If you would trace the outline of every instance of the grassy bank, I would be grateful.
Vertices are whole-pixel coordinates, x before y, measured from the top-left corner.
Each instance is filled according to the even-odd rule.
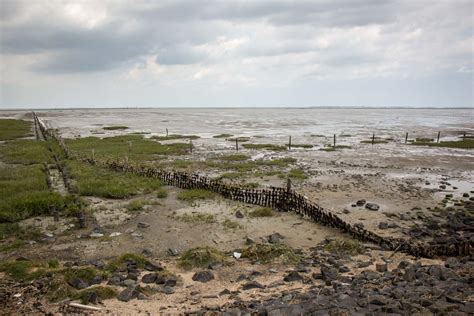
[[[8,140],[12,140],[18,138],[32,136],[34,135],[32,131],[32,122],[28,121],[12,119],[0,119],[0,141]]]

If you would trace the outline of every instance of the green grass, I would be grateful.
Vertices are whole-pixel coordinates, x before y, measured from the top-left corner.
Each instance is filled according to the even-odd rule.
[[[94,286],[89,288],[88,288],[77,292],[72,295],[71,294],[71,298],[76,300],[80,300],[82,304],[87,304],[91,295],[95,295],[97,296],[99,300],[105,300],[115,298],[117,295],[117,291],[114,289],[110,287],[106,286]]]
[[[74,190],[80,195],[85,196],[94,196],[108,198],[126,198],[141,193],[148,193],[160,188],[161,184],[160,180],[135,175],[127,173],[116,172],[93,166],[84,163],[73,161],[67,161]]]
[[[262,263],[270,263],[289,264],[296,263],[299,258],[290,247],[282,244],[261,244],[257,243],[250,246],[242,251],[242,257],[261,262]]]
[[[226,218],[222,224],[225,229],[234,230],[243,228],[243,226],[237,222]]]
[[[245,177],[247,174],[243,172],[227,172],[229,173],[224,173],[219,176],[218,178],[221,179],[226,179],[233,180]]]
[[[242,144],[243,147],[247,149],[260,149],[276,151],[285,151],[286,149],[286,147],[284,146],[272,144],[253,144],[247,143],[249,144]]]
[[[23,227],[16,223],[0,223],[0,241],[6,242],[0,246],[0,251],[8,251],[16,249],[24,245],[26,241],[33,240],[39,240],[42,235],[39,229],[33,226]]]
[[[22,137],[33,136],[32,130],[32,122],[28,121],[12,119],[0,119],[0,141],[11,140]]]
[[[221,134],[213,136],[213,138],[228,138],[233,136],[232,134],[228,134],[222,133],[224,134]]]
[[[149,261],[145,258],[143,256],[131,253],[125,253],[120,256],[113,259],[106,265],[105,270],[109,272],[114,272],[126,269],[128,261],[129,262],[134,262],[136,263],[138,268],[143,269],[148,262],[149,264]]]
[[[208,190],[202,189],[191,189],[189,190],[183,191],[178,194],[177,197],[178,200],[191,202],[196,200],[200,200],[209,199],[213,198],[215,195],[214,193]]]
[[[436,147],[452,148],[463,149],[474,149],[474,139],[469,139],[465,138],[467,139],[456,141],[443,141],[439,143],[429,142],[420,142],[416,141],[410,144],[413,145],[425,146]]]
[[[201,268],[205,268],[211,263],[216,263],[216,262],[225,264],[227,261],[225,255],[220,251],[214,248],[210,247],[200,247],[196,248],[190,249],[181,255],[177,263],[182,267],[186,269],[196,268],[197,267]]]
[[[371,138],[370,140],[365,140],[361,141],[361,143],[366,144],[385,144],[389,142],[386,140],[376,139],[372,142]]]
[[[217,158],[224,161],[244,161],[249,159],[250,158],[248,155],[242,154],[230,154],[232,155],[227,155],[219,157]]]
[[[211,223],[215,223],[216,221],[215,215],[206,213],[194,213],[192,214],[185,214],[178,216],[175,217],[175,219],[186,223],[204,223],[208,224]]]
[[[297,168],[293,169],[292,169],[288,172],[287,177],[293,179],[303,180],[308,178],[309,177],[305,174],[304,170]]]
[[[171,140],[182,139],[191,139],[189,140],[199,139],[200,137],[201,136],[193,135],[183,135],[175,134],[171,134],[167,136],[153,136],[150,138],[155,139],[161,141]]]
[[[325,250],[331,252],[341,254],[345,254],[356,255],[365,252],[365,248],[357,241],[356,240],[340,239],[330,241],[325,247]]]
[[[260,207],[262,208],[258,208],[250,212],[249,212],[248,216],[252,218],[265,217],[272,217],[274,214],[273,210],[271,208],[265,207]]]
[[[9,141],[0,145],[0,159],[5,163],[30,165],[31,164],[42,164],[45,162],[52,163],[53,159],[51,153],[48,151],[47,146],[48,143],[43,141],[29,140],[16,140],[14,141]]]
[[[102,138],[94,137],[89,137],[65,140],[71,152],[76,152],[90,157],[94,148],[95,159],[119,159],[124,160],[126,155],[131,161],[154,161],[168,155],[181,155],[189,152],[189,144],[183,143],[162,144],[153,140],[143,138],[143,135],[124,135],[120,136]]]
[[[156,193],[157,198],[163,199],[167,197],[168,195],[168,191],[164,188],[159,188],[157,191],[157,195]]]
[[[314,146],[310,144],[291,144],[291,148],[307,148],[305,149],[313,148]],[[286,145],[289,146],[289,144]]]
[[[143,210],[145,205],[146,205],[146,202],[142,200],[135,200],[130,202],[124,207],[130,212],[138,212]]]
[[[106,126],[108,127],[103,127],[104,130],[125,130],[129,128],[126,126]]]
[[[74,279],[78,278],[88,282],[98,275],[98,273],[96,269],[89,267],[84,267],[80,268],[69,268],[67,269],[63,272],[64,276],[64,281],[69,282]]]
[[[32,280],[38,278],[46,273],[46,265],[40,262],[25,260],[21,260],[19,261],[4,261],[0,263],[0,272],[4,272],[13,279],[18,280]]]

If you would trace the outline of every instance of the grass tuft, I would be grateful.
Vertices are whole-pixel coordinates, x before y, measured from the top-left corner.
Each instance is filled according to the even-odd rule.
[[[200,200],[209,199],[213,198],[215,195],[214,193],[208,190],[202,189],[191,189],[189,190],[183,191],[178,194],[177,197],[178,200],[191,202],[196,200]]]
[[[125,130],[129,128],[126,126],[106,126],[108,127],[103,127],[104,130]]]
[[[157,198],[163,199],[167,197],[168,195],[168,191],[164,188],[159,188],[157,191],[157,195],[156,193]]]
[[[365,249],[359,242],[355,240],[341,239],[331,240],[325,247],[325,250],[331,252],[341,254],[346,254],[355,255],[363,253]]]
[[[285,151],[286,149],[286,147],[284,146],[272,144],[252,144],[248,143],[250,144],[242,144],[243,147],[249,149],[262,149],[276,151]]]
[[[224,134],[221,134],[213,136],[213,138],[228,138],[233,136],[232,134],[228,134],[222,133]]]
[[[178,216],[175,217],[175,219],[187,223],[214,223],[216,222],[215,215],[206,213],[195,213],[191,214],[185,214]]]
[[[242,257],[258,261],[262,263],[272,263],[289,264],[297,262],[299,258],[290,247],[282,244],[262,244],[256,243],[243,250]]]
[[[210,247],[199,247],[197,248],[189,249],[180,257],[178,262],[181,267],[188,269],[198,267],[203,268],[207,267],[211,263],[217,262],[225,264],[227,260],[224,254],[220,251],[214,248]]]
[[[32,122],[28,121],[13,119],[0,119],[0,141],[8,140],[12,140],[18,138],[25,137],[33,135],[31,131],[32,127]]]
[[[250,212],[249,212],[248,216],[252,218],[265,217],[272,217],[274,214],[272,209],[267,207],[260,207],[262,208],[258,208]]]

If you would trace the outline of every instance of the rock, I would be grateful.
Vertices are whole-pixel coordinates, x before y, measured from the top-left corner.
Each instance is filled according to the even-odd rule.
[[[165,287],[175,287],[177,283],[177,278],[173,276],[167,278],[164,284]]]
[[[237,252],[233,252],[233,257],[237,259],[241,259],[240,258],[242,254],[243,253]]]
[[[255,289],[256,288],[263,289],[264,287],[263,285],[255,281],[251,281],[249,282],[248,282],[242,286],[242,289],[245,290]]]
[[[173,294],[175,291],[173,287],[167,286],[163,286],[165,287],[161,288],[160,292],[161,292],[168,295]]]
[[[366,209],[373,211],[378,211],[380,207],[379,206],[378,204],[372,203],[367,203],[365,206]]]
[[[45,232],[44,235],[46,238],[54,238],[54,234],[50,232]]]
[[[68,282],[69,285],[77,289],[83,289],[88,287],[89,285],[86,281],[79,278],[74,278],[69,281]]]
[[[127,279],[133,280],[136,281],[138,280],[138,273],[139,275],[138,271],[136,272],[132,271],[130,272],[129,272],[126,278]]]
[[[98,275],[93,278],[93,279],[88,282],[90,287],[90,285],[95,285],[100,284],[103,280],[102,276],[100,275]]]
[[[225,289],[219,293],[219,297],[220,296],[231,294],[231,291],[227,289]]]
[[[376,271],[379,272],[386,272],[388,271],[388,267],[386,263],[376,263]]]
[[[111,237],[116,237],[121,235],[121,233],[119,232],[113,232],[108,236]]]
[[[235,214],[235,217],[238,218],[244,218],[244,214],[239,210],[237,210]]]
[[[467,198],[471,197],[470,196],[468,193],[463,193],[462,197]]]
[[[141,281],[144,283],[155,283],[156,279],[157,279],[157,275],[154,273],[148,273],[150,274],[146,274],[142,277]]]
[[[356,205],[360,207],[365,205],[366,204],[366,200],[365,199],[361,199],[357,201],[356,204]]]
[[[119,295],[117,297],[119,301],[127,302],[137,296],[137,294],[135,288],[136,287],[129,287],[120,292]]]
[[[155,264],[149,261],[145,263],[144,269],[148,271],[162,271],[163,269],[163,267],[162,266],[158,264]]]
[[[135,232],[131,234],[131,236],[139,238],[143,238],[143,234],[142,234],[138,232]]]
[[[378,228],[383,230],[388,228],[388,223],[386,222],[380,222],[378,226]]]
[[[255,242],[252,238],[248,237],[246,237],[246,244],[249,245],[256,243]]]
[[[132,287],[136,285],[136,281],[132,279],[127,279],[123,281],[123,284],[128,287]]]
[[[408,282],[412,282],[416,280],[416,278],[415,269],[411,266],[409,267],[407,267],[403,276],[403,279]]]
[[[110,285],[112,285],[117,286],[122,285],[122,279],[118,276],[112,276],[109,280],[107,284]]]
[[[301,263],[299,264],[295,267],[295,269],[296,271],[302,273],[307,273],[311,272],[311,269],[305,265]]]
[[[361,262],[357,264],[357,268],[366,268],[372,265],[372,262],[368,261],[364,261],[366,262]]]
[[[177,256],[179,255],[179,251],[177,249],[173,248],[169,248],[168,250],[168,254],[172,256]]]
[[[332,281],[337,279],[339,275],[339,273],[337,269],[332,267],[326,266],[321,266],[321,273],[323,280],[328,281]]]
[[[208,265],[208,269],[215,270],[216,270],[222,267],[223,266],[222,263],[218,262],[212,262]]]
[[[398,266],[399,269],[404,269],[409,266],[411,265],[411,263],[405,260],[404,260],[400,261],[400,262]]]
[[[446,185],[440,185],[439,188],[444,190],[445,188],[446,190]]]
[[[268,238],[268,241],[271,243],[275,244],[280,243],[280,240],[284,238],[281,234],[277,233],[273,233],[275,234],[271,234]]]
[[[201,271],[197,272],[193,275],[192,280],[195,281],[205,283],[210,281],[214,279],[214,274],[210,271],[204,270],[206,271]]]
[[[385,305],[387,304],[387,300],[384,296],[380,295],[372,295],[374,296],[369,296],[369,302],[370,304],[379,305]]]
[[[349,268],[345,266],[341,266],[338,271],[341,273],[345,273],[350,272],[350,269]]]
[[[343,212],[344,214],[348,214],[351,212],[347,209],[344,209]]]
[[[284,281],[288,282],[301,281],[303,280],[303,278],[299,273],[295,271],[291,271],[289,274],[284,277]]]
[[[147,228],[151,225],[149,223],[143,222],[138,222],[137,225],[138,228]]]
[[[92,238],[99,238],[104,236],[104,234],[100,233],[93,233],[89,234],[89,237]]]
[[[321,273],[313,273],[312,275],[313,279],[317,280],[321,280],[323,278]]]

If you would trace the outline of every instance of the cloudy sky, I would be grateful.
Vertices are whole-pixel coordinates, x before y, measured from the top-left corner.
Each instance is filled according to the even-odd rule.
[[[210,0],[108,1],[0,0],[0,108],[65,107],[269,106],[446,106],[473,107],[474,23],[473,0],[321,0],[227,1]]]

